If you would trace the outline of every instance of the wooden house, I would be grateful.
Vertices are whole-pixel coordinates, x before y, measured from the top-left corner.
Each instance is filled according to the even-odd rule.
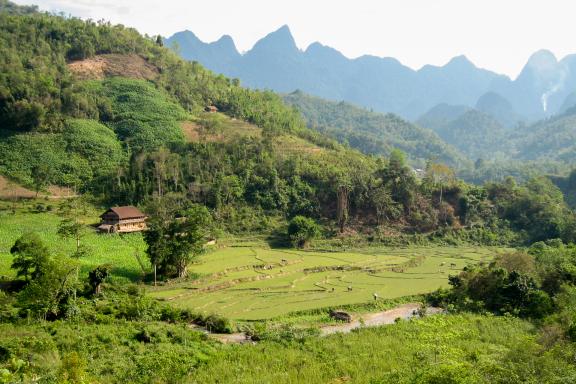
[[[218,108],[217,107],[213,105],[208,105],[210,106],[206,106],[204,110],[206,111],[204,112],[213,113],[218,112]]]
[[[147,230],[146,222],[147,216],[135,207],[131,206],[123,206],[121,207],[112,207],[100,216],[101,220],[101,223],[98,228],[101,232],[110,233],[127,233]]]

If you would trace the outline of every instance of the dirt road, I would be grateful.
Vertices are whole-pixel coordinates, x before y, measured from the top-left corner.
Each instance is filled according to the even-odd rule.
[[[393,324],[397,318],[406,319],[416,316],[415,312],[420,308],[420,304],[416,303],[408,303],[386,311],[374,313],[364,314],[357,319],[349,323],[326,326],[321,328],[321,335],[324,336],[339,332],[342,333],[347,333],[355,329],[363,327],[370,327],[389,324]],[[442,311],[440,308],[428,307],[426,314],[436,314]]]
[[[362,327],[371,327],[390,324],[393,324],[397,318],[406,319],[413,317],[418,316],[416,313],[420,307],[420,303],[408,303],[389,310],[375,313],[370,313],[362,315],[349,323],[344,323],[333,325],[327,325],[320,328],[321,336],[325,336],[337,333],[347,333]],[[212,334],[205,332],[212,338],[226,344],[233,344],[251,342],[244,333],[224,334]],[[442,308],[428,307],[426,313],[429,314],[437,314],[441,312]]]

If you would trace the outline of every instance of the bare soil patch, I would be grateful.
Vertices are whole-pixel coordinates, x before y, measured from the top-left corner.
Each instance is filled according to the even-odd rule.
[[[9,180],[2,176],[0,176],[0,198],[5,199],[30,198],[35,197],[35,192],[25,188]]]
[[[0,199],[28,199],[37,197],[35,191],[26,188],[0,175]],[[38,193],[38,197],[46,197],[54,199],[77,197],[77,196],[72,189],[58,186],[51,186],[46,189],[48,193],[42,192]]]
[[[78,78],[84,80],[96,79],[99,80],[106,77],[119,76],[137,79],[152,80],[156,78],[159,73],[158,68],[148,62],[140,56],[135,54],[106,54],[102,55],[98,55],[88,59],[72,62],[68,64],[68,69]]]

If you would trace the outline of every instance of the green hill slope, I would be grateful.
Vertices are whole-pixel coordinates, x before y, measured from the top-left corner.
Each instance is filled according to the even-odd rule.
[[[482,112],[474,110],[469,110],[437,131],[438,135],[449,144],[453,145],[474,160],[482,157],[486,158],[503,157],[502,153],[506,152],[507,148],[506,144],[503,140],[505,134],[505,130],[497,120]]]
[[[576,111],[572,110],[563,115],[558,116],[550,119],[544,120],[522,130],[516,131],[515,145],[518,152],[518,158],[525,160],[554,160],[573,164],[576,160]]]
[[[455,166],[466,164],[467,160],[458,151],[442,142],[440,138],[432,132],[414,125],[392,114],[383,114],[371,112],[344,102],[330,102],[298,91],[284,96],[284,101],[302,113],[309,127],[348,144],[352,147],[369,154],[389,155],[395,147],[407,153],[410,158],[415,164],[422,165],[429,159],[435,159]]]
[[[388,233],[418,232],[425,233],[448,227],[455,229],[494,220],[495,212],[467,206],[481,197],[481,204],[494,204],[486,193],[452,179],[450,170],[433,163],[426,177],[419,180],[396,147],[409,154],[414,165],[423,165],[428,160],[462,166],[467,160],[434,134],[391,115],[375,114],[346,104],[332,103],[300,94],[289,95],[285,101],[273,92],[243,89],[237,81],[213,74],[198,64],[186,62],[164,47],[160,39],[141,36],[137,31],[120,26],[36,13],[22,15],[0,14],[0,174],[38,191],[53,183],[92,194],[104,204],[144,205],[159,201],[181,208],[195,202],[207,206],[220,226],[228,232],[271,232],[299,214],[319,221],[328,238],[336,233],[372,233],[372,239],[389,239]],[[551,236],[568,238],[572,235],[552,226]],[[513,193],[526,194],[529,201],[534,192],[518,186]],[[220,113],[204,113],[206,106],[216,106]],[[369,153],[389,156],[368,156],[350,146]],[[511,229],[506,221],[498,230]],[[339,144],[334,138],[351,145]]]

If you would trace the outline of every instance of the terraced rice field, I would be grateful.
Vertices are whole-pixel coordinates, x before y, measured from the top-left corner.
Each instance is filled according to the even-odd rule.
[[[169,302],[174,305],[199,311],[219,313],[232,318],[246,320],[271,318],[294,311],[366,302],[372,300],[374,292],[381,298],[386,299],[426,293],[448,285],[448,276],[456,273],[467,265],[489,260],[496,254],[507,250],[492,248],[463,248],[431,247],[399,249],[386,249],[346,252],[326,252],[268,249],[252,247],[230,247],[217,250],[200,258],[199,262],[190,267],[190,271],[202,275],[200,279],[190,282],[159,287],[150,292],[152,296]]]
[[[194,281],[151,288],[149,295],[174,305],[208,313],[219,313],[232,318],[249,320],[271,318],[295,311],[373,301],[374,292],[383,300],[429,292],[448,285],[448,276],[456,273],[467,265],[490,260],[495,254],[507,250],[494,248],[480,248],[428,247],[398,249],[388,248],[343,252],[329,252],[270,249],[263,246],[263,242],[238,241],[231,243],[239,246],[221,248],[202,256],[189,270],[202,277]],[[111,264],[114,279],[139,281],[143,274],[150,271],[150,265],[145,255],[145,245],[140,234],[122,236],[97,234],[93,229],[87,229],[82,241],[91,251],[89,256],[80,260],[83,274],[100,264]],[[12,277],[10,248],[18,237],[26,232],[37,232],[55,256],[73,253],[75,246],[74,241],[59,238],[56,233],[61,218],[53,213],[19,213],[14,215],[2,211],[0,215],[0,276]]]

